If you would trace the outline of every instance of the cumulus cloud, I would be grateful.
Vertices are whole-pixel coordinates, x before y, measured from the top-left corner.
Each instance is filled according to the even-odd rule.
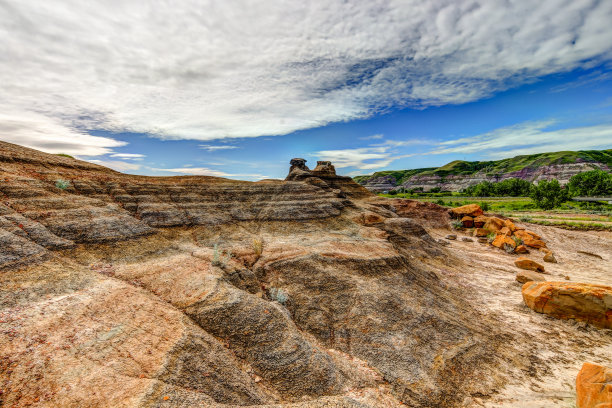
[[[112,148],[126,145],[128,143],[105,137],[93,136],[72,128],[64,126],[60,121],[54,118],[29,112],[15,112],[5,111],[0,114],[0,140],[53,153],[63,153],[75,156],[97,156],[112,153]],[[4,103],[0,101],[0,107]]]
[[[332,161],[335,167],[339,168],[354,167],[362,170],[375,169],[387,166],[396,159],[414,156],[414,154],[400,155],[395,155],[390,151],[388,146],[380,146],[376,147],[369,147],[349,149],[329,150],[315,152],[315,156],[322,160]]]
[[[80,129],[143,132],[160,138],[209,140],[225,138],[278,135],[335,122],[364,117],[397,106],[423,107],[472,101],[547,74],[575,69],[612,58],[612,2],[591,0],[506,1],[498,0],[395,0],[303,2],[186,0],[179,2],[140,1],[0,0],[0,82],[2,86],[0,112],[14,112],[12,130],[26,136],[28,129],[41,129],[54,123],[56,134],[71,135],[75,153],[83,145],[106,150],[118,142],[95,140],[80,143],[87,137]],[[0,137],[5,141],[10,133],[2,131]],[[35,122],[19,121],[26,115]],[[45,143],[39,138],[28,142]]]
[[[553,120],[528,122],[497,129],[487,133],[476,136],[451,140],[440,143],[436,149],[432,150],[427,154],[478,153],[491,158],[504,158],[518,155],[539,153],[552,151],[571,150],[599,149],[612,147],[612,124],[606,124],[587,126],[562,128],[558,129],[552,128],[557,122]]]
[[[209,176],[231,178],[247,178],[257,180],[268,178],[268,176],[257,174],[233,174],[218,170],[216,170],[204,167],[184,167],[182,168],[150,168],[149,170],[157,172],[167,172],[176,174],[181,175],[190,175]]]

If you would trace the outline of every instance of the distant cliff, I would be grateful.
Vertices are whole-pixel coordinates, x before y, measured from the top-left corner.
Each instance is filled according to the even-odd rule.
[[[459,191],[469,186],[485,181],[495,182],[510,178],[521,178],[532,182],[543,179],[557,179],[563,184],[567,183],[572,176],[579,173],[595,169],[600,169],[610,171],[612,167],[612,149],[606,150],[572,151],[555,152],[518,156],[512,158],[495,161],[453,161],[441,167],[377,172],[371,175],[355,176],[354,180],[368,189],[376,192],[396,189],[402,187],[407,189],[422,188],[425,192],[435,188],[439,188],[444,191]]]

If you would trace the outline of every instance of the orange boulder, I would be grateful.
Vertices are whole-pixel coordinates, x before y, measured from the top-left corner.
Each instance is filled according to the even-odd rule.
[[[546,248],[546,243],[540,240],[535,239],[531,238],[527,238],[523,240],[524,245],[534,248]]]
[[[479,237],[486,237],[489,233],[489,231],[483,228],[475,228],[474,232],[474,236]]]
[[[612,369],[599,365],[586,362],[582,367],[576,378],[576,404],[577,408],[588,408],[592,407],[601,408],[608,408],[612,407]]]
[[[461,220],[463,227],[467,228],[471,228],[474,226],[473,219],[472,217],[468,216],[464,216]]]
[[[474,227],[478,228],[482,228],[488,220],[489,218],[483,215],[481,215],[474,218]]]
[[[475,217],[483,214],[481,207],[477,204],[469,204],[463,206],[454,208],[449,211],[451,215],[455,218],[461,218],[465,216]]]
[[[484,228],[492,232],[496,232],[500,230],[505,226],[504,224],[504,220],[501,219],[496,217],[490,217],[484,225],[483,228]]]
[[[574,319],[587,322],[600,327],[612,329],[612,287],[608,286],[582,283],[560,282],[528,282],[522,286],[522,295],[525,303],[536,312],[543,313],[562,319]]]
[[[517,228],[511,220],[504,220],[504,225],[512,232],[513,232],[517,230]]]
[[[511,231],[508,227],[504,226],[504,227],[500,229],[498,233],[500,234],[507,235],[511,235]]]
[[[520,257],[514,262],[516,266],[522,269],[530,270],[538,272],[545,272],[544,266],[536,262],[525,257]]]
[[[516,253],[520,254],[524,254],[529,253],[529,252],[525,245],[518,245],[515,250]]]
[[[492,245],[498,248],[503,249],[504,249],[504,245],[508,245],[515,249],[516,245],[516,244],[514,240],[506,235],[501,234],[496,236],[492,243]]]

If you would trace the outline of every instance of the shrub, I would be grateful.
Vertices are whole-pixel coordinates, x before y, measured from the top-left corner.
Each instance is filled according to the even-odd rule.
[[[593,171],[582,172],[571,177],[567,186],[571,196],[608,196],[612,195],[612,174],[602,170],[591,170]]]
[[[70,155],[62,153],[60,153],[55,155],[59,156],[73,159],[74,159],[74,157]]]
[[[532,222],[532,218],[527,216],[523,216],[518,219],[522,222]]]
[[[514,241],[517,247],[521,245],[523,245],[524,242],[523,239],[519,238],[520,237],[513,236],[512,238]]]
[[[289,298],[287,293],[282,289],[273,287],[269,289],[268,296],[269,296],[271,300],[275,301],[283,305],[287,302]]]
[[[496,233],[492,232],[488,234],[487,237],[488,242],[491,243],[495,240],[496,236]]]
[[[552,181],[542,180],[532,189],[531,197],[537,206],[545,210],[549,210],[558,207],[564,202],[568,200],[567,190],[561,187],[557,179],[550,180]]]
[[[70,185],[71,185],[69,181],[61,179],[57,179],[55,183],[56,188],[58,188],[62,190],[64,190],[70,187]]]
[[[218,245],[216,242],[214,245],[213,252],[213,256],[212,265],[215,266],[222,267],[226,265],[228,261],[232,258],[232,256],[231,252],[227,252],[224,254],[219,250]]]
[[[509,244],[505,243],[504,242],[503,248],[504,246],[504,251],[508,253],[513,253],[515,251],[515,247]]]
[[[398,192],[395,190],[391,190],[387,193],[390,195],[397,195]]]
[[[444,200],[440,199],[439,198],[436,202],[436,204],[441,205],[441,206],[445,205],[445,204]]]
[[[485,211],[489,211],[490,209],[489,203],[487,202],[482,202],[479,204],[482,210]]]
[[[452,222],[451,220],[451,224],[454,230],[459,230],[463,228],[463,225],[461,221],[457,220],[453,220]]]
[[[252,243],[253,249],[255,253],[256,256],[259,257],[262,255],[263,249],[264,244],[263,239],[259,238],[253,238]]]

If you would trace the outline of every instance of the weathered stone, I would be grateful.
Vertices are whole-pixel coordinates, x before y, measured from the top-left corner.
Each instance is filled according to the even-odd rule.
[[[547,246],[546,243],[540,240],[538,240],[530,238],[525,238],[527,239],[523,239],[524,246],[525,245],[534,248],[544,248]]]
[[[510,236],[511,234],[511,230],[507,227],[505,226],[499,230],[498,233],[501,234]]]
[[[612,287],[608,286],[580,283],[552,282],[543,282],[539,283],[531,282],[524,285],[522,289],[523,299],[528,306],[537,312],[546,314],[563,319],[574,319],[587,322],[594,325],[605,328],[612,328]]]
[[[576,404],[577,408],[608,408],[612,407],[612,369],[596,364],[586,362],[583,365],[576,378]]]
[[[501,230],[505,225],[504,224],[504,220],[501,219],[496,217],[489,217],[489,218],[485,224],[484,224],[483,228],[491,232],[497,232]]]
[[[484,214],[481,208],[478,204],[469,204],[459,207],[453,208],[449,211],[451,215],[455,218],[459,218],[460,219],[465,216],[476,217]]]
[[[472,238],[468,237],[462,237],[462,241],[465,242],[473,242],[474,240]]]
[[[464,228],[471,228],[474,226],[473,219],[473,218],[469,216],[465,216],[461,218],[461,222]]]
[[[553,263],[557,263],[557,261],[553,253],[549,251],[544,255],[543,260],[546,262]]]
[[[488,243],[488,239],[483,237],[480,237],[476,240],[480,243],[486,243],[484,244]]]
[[[448,240],[456,240],[457,238],[458,237],[454,234],[449,234],[444,237]]]
[[[543,275],[537,272],[529,270],[523,270],[516,273],[516,280],[517,282],[524,283],[532,281],[546,281],[546,280]]]
[[[483,228],[475,228],[473,235],[477,237],[484,237],[488,236],[489,232],[489,231]]]
[[[515,250],[516,253],[519,254],[525,254],[529,253],[529,251],[525,245],[518,245]]]
[[[366,212],[361,213],[354,217],[353,220],[358,223],[364,225],[370,225],[377,224],[383,222],[384,222],[385,218],[380,215],[370,211],[366,211]]]
[[[530,270],[540,272],[545,272],[544,266],[528,258],[524,257],[520,257],[514,262],[516,266],[522,269]]]
[[[477,228],[482,228],[488,220],[490,218],[483,215],[481,215],[474,218],[474,226]]]
[[[500,234],[496,236],[492,243],[492,245],[498,248],[503,249],[505,244],[515,249],[516,245],[515,241],[511,238],[505,235]]]
[[[603,259],[603,257],[602,256],[588,251],[578,250],[577,253],[578,253],[601,259]]]
[[[509,231],[513,233],[514,232],[518,229],[517,228],[511,220],[507,219],[505,221],[504,219],[504,224],[509,230]]]

